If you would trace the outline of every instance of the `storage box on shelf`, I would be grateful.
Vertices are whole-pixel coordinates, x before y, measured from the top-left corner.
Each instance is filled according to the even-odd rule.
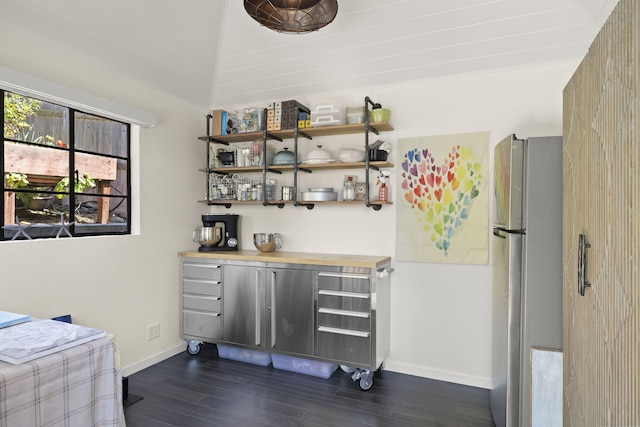
[[[360,106],[361,107],[347,107],[346,112],[346,124],[353,124],[364,123],[364,107]]]
[[[213,137],[234,134],[238,133],[237,127],[238,125],[238,117],[236,113],[219,109],[217,110],[213,110],[211,114],[211,122],[209,127],[208,125],[208,135]]]
[[[338,109],[332,105],[323,105],[318,107],[311,112],[312,119],[311,120],[311,127],[331,126],[340,125],[344,124],[345,120],[345,111],[342,109]]]
[[[250,107],[235,111],[227,111],[220,109],[212,110],[211,115],[211,124],[209,128],[209,136],[221,136],[242,133],[255,132],[259,132],[263,127],[262,109],[254,107]]]
[[[266,130],[269,132],[291,129],[300,128],[311,128],[310,113],[307,107],[295,100],[288,100],[269,103],[266,109]]]
[[[238,120],[237,129],[239,133],[255,132],[259,132],[263,127],[263,120],[262,109],[254,107],[250,107],[238,111]]]

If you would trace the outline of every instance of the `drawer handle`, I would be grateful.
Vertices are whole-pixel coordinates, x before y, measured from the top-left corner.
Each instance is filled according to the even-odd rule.
[[[260,307],[260,271],[256,269],[255,274],[255,314],[254,312],[255,318],[255,337],[254,344],[258,347],[261,343],[261,330]]]
[[[370,295],[369,294],[349,292],[339,291],[320,290],[318,291],[319,295],[336,296],[343,297],[347,297],[363,299],[369,299]]]
[[[368,338],[370,334],[369,332],[356,331],[322,326],[319,326],[318,329],[319,332],[333,333],[334,334],[345,335],[366,338]]]
[[[182,295],[187,296],[191,296],[196,297],[199,299],[210,300],[214,301],[218,301],[222,298],[218,296],[205,296],[201,294],[191,293],[186,292]]]
[[[199,283],[212,284],[216,285],[221,283],[221,281],[210,280],[202,279],[197,279],[186,278],[182,280],[184,281],[182,282],[190,282]]]
[[[369,280],[369,275],[353,274],[335,273],[323,272],[319,272],[318,275],[324,277],[325,277],[347,278]]]
[[[345,310],[333,309],[323,308],[319,308],[318,311],[319,313],[328,314],[347,316],[352,317],[365,318],[369,318],[370,314],[369,313],[361,312],[357,312]]]
[[[276,282],[277,284],[276,277],[276,272],[272,270],[271,279],[272,277],[271,290],[271,304],[269,308],[271,311],[271,347],[275,349],[276,343],[276,336],[277,332],[276,325]]]
[[[199,267],[206,268],[217,269],[221,267],[221,265],[206,264],[196,263],[185,263],[184,266],[187,267]]]
[[[222,314],[218,312],[200,311],[185,309],[184,308],[183,312],[186,313],[203,314],[211,316],[218,317]]]

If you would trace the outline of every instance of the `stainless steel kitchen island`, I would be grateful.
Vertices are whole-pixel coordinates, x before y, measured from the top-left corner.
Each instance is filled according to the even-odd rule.
[[[182,266],[182,334],[188,341],[188,352],[197,353],[199,344],[203,342],[226,344],[238,347],[338,364],[346,371],[355,370],[353,378],[360,381],[360,387],[366,390],[372,386],[372,372],[380,368],[389,351],[390,335],[390,257],[288,252],[263,253],[256,251],[232,252],[181,252]]]

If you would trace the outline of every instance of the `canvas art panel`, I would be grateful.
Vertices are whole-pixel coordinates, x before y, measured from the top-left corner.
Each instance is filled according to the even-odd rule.
[[[403,138],[398,141],[400,168],[397,183],[397,241],[396,256],[399,261],[463,264],[488,264],[489,196],[489,132],[469,133]]]

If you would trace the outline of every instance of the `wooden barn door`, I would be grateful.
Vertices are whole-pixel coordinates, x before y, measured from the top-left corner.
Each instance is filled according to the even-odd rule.
[[[563,417],[565,426],[640,426],[640,208],[640,0],[621,0],[595,40],[588,53],[564,91],[564,379]],[[584,297],[579,291],[579,276],[584,273]],[[584,245],[580,247],[581,235]]]

